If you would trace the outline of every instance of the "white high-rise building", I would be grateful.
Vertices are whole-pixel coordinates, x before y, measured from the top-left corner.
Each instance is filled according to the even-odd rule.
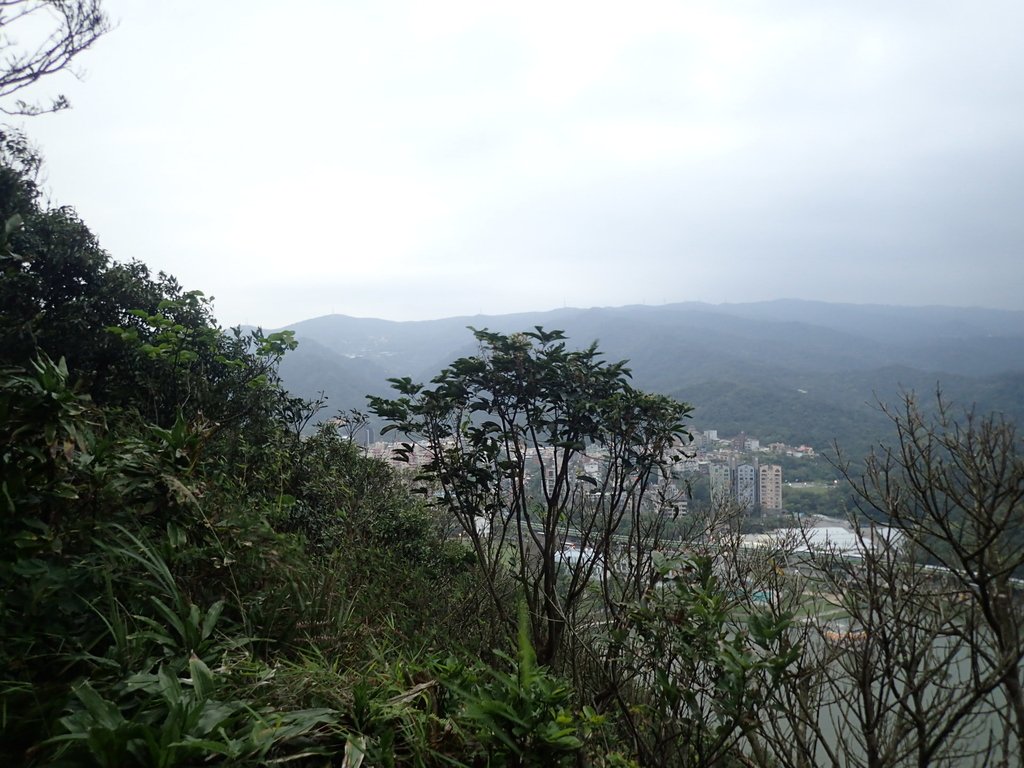
[[[758,502],[757,495],[758,486],[757,479],[757,470],[755,466],[751,464],[740,464],[736,469],[736,498],[737,502],[740,507],[748,510],[752,510]]]
[[[720,503],[732,497],[732,485],[730,468],[727,464],[717,463],[713,463],[708,466],[709,474],[709,483],[712,502]]]

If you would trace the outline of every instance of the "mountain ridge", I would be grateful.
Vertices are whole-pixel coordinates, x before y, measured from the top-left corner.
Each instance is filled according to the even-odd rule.
[[[500,315],[478,315],[411,321],[329,315],[299,321],[283,328],[294,331],[300,347],[284,359],[281,372],[286,387],[296,395],[310,397],[325,390],[332,410],[366,407],[362,394],[388,394],[387,377],[405,376],[426,382],[454,358],[474,353],[476,346],[468,326],[506,333],[540,327],[564,330],[572,346],[583,347],[595,341],[609,360],[627,360],[637,386],[681,398],[696,406],[694,423],[703,428],[739,427],[768,439],[806,434],[806,442],[829,443],[836,439],[860,451],[882,440],[888,421],[869,403],[898,400],[901,385],[914,389],[946,387],[957,402],[977,403],[981,410],[997,409],[1016,421],[1024,416],[1024,311],[957,307],[841,304],[790,300],[718,305],[700,302],[612,307],[568,308]]]

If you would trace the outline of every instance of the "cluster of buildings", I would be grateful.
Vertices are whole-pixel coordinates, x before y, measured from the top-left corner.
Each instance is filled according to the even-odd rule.
[[[744,431],[731,438],[720,438],[717,430],[706,430],[695,434],[692,446],[699,454],[703,452],[714,453],[763,453],[788,456],[793,458],[812,457],[816,455],[814,448],[806,445],[791,446],[781,442],[773,442],[764,447],[758,438],[748,436]]]
[[[776,464],[761,464],[756,460],[752,463],[709,463],[708,472],[711,497],[713,501],[734,500],[739,507],[749,510],[759,508],[764,511],[782,509],[782,467]]]
[[[730,438],[720,438],[716,430],[705,430],[694,435],[691,458],[686,462],[686,470],[708,476],[711,499],[719,502],[730,500],[745,510],[778,511],[783,509],[783,469],[773,458],[784,456],[796,458],[815,456],[814,448],[804,445],[793,447],[777,441],[764,447],[757,438],[751,437],[744,432]]]
[[[814,449],[804,445],[795,447],[776,442],[763,447],[758,439],[748,436],[743,432],[731,438],[720,438],[716,429],[695,433],[693,442],[681,447],[688,457],[677,468],[685,472],[707,476],[711,499],[718,502],[731,501],[741,508],[750,511],[781,511],[783,507],[783,468],[773,458],[781,456],[800,457],[814,457]],[[600,451],[578,456],[573,473],[597,478],[604,457]],[[553,448],[542,447],[539,454],[548,482],[553,481],[556,467]],[[393,460],[394,444],[378,442],[367,446],[367,453],[380,458]],[[403,466],[417,468],[431,459],[431,452],[419,446],[409,457],[410,461]],[[531,464],[526,473],[540,480],[539,468]],[[679,502],[685,512],[685,500]]]

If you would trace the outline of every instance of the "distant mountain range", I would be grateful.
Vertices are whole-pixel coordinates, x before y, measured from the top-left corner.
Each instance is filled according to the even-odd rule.
[[[427,382],[451,360],[475,352],[475,343],[467,326],[510,332],[540,327],[564,330],[573,344],[583,347],[596,340],[609,360],[629,359],[636,386],[676,397],[695,405],[693,426],[727,435],[743,430],[765,442],[779,440],[826,448],[835,440],[853,456],[893,436],[878,402],[894,403],[906,389],[931,397],[939,385],[950,401],[985,411],[999,411],[1019,423],[1024,417],[1024,312],[974,308],[881,306],[781,300],[768,302],[714,305],[701,303],[580,309],[404,322],[331,315],[291,324],[300,346],[282,362],[281,373],[286,387],[297,396],[312,397],[322,390],[329,396],[329,414],[352,407],[365,408],[365,395],[390,393],[386,378],[403,376]]]

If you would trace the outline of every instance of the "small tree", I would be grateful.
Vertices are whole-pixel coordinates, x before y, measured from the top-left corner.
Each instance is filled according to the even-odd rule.
[[[994,753],[985,737],[989,690],[976,688],[964,672],[970,652],[959,630],[968,616],[968,605],[958,600],[949,578],[919,561],[918,552],[885,530],[856,529],[857,552],[851,553],[828,547],[808,553],[790,580],[799,601],[814,604],[815,619],[798,629],[802,653],[772,701],[776,716],[765,720],[759,736],[771,745],[772,765],[893,768],[897,766],[976,765]]]
[[[853,484],[866,512],[885,517],[946,574],[968,609],[965,619],[954,626],[970,653],[970,684],[975,695],[996,692],[1003,700],[998,708],[1005,723],[1005,747],[1018,761],[1024,757],[1024,684],[1021,667],[1024,659],[1024,604],[1020,580],[1024,572],[1024,460],[1018,452],[1020,441],[1013,424],[998,415],[980,417],[971,410],[959,418],[939,393],[934,417],[925,416],[913,395],[907,395],[899,411],[887,410],[898,432],[899,446],[869,456],[864,477]]]
[[[532,638],[541,664],[558,661],[569,625],[580,610],[597,612],[587,621],[605,624],[623,616],[622,606],[642,594],[655,578],[650,556],[658,544],[665,520],[677,513],[671,502],[672,468],[688,435],[682,423],[691,410],[688,405],[631,388],[626,364],[604,362],[595,344],[578,351],[568,350],[563,332],[537,329],[509,336],[474,329],[481,353],[457,360],[434,378],[430,389],[405,378],[392,380],[398,399],[370,398],[373,412],[392,423],[383,431],[396,430],[412,438],[397,450],[406,461],[425,451],[422,477],[436,484],[438,502],[456,518],[476,555],[492,600],[514,628],[516,618],[507,611],[516,602],[501,590],[509,572],[528,602]],[[603,586],[604,601],[583,601],[589,585],[598,581]]]
[[[896,429],[897,445],[873,452],[858,476],[844,468],[858,506],[850,518],[858,543],[855,552],[815,551],[787,570],[790,588],[780,585],[779,593],[811,609],[815,618],[801,629],[802,654],[771,703],[776,713],[753,738],[767,745],[763,765],[803,768],[814,765],[844,766],[1018,765],[1024,752],[1021,665],[1024,658],[1024,610],[1019,581],[1024,563],[1024,463],[1018,453],[1019,439],[1012,424],[997,416],[979,417],[970,411],[958,419],[940,395],[933,415],[924,414],[913,396],[907,396],[899,409],[886,409]],[[835,625],[822,616],[834,612]]]

